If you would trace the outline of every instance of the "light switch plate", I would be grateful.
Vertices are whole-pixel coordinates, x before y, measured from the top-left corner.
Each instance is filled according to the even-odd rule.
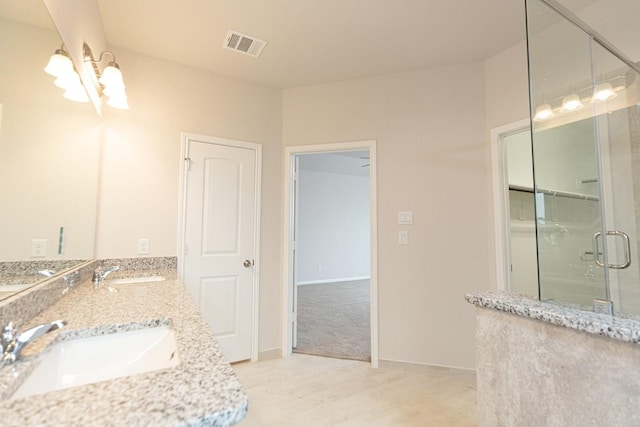
[[[400,211],[398,214],[398,224],[401,225],[411,225],[413,222],[413,216],[412,211]]]
[[[398,241],[399,245],[408,245],[409,243],[408,231],[402,230],[403,231],[399,231],[398,237]]]
[[[598,299],[594,299],[593,304],[594,312],[597,313],[609,315],[613,315],[613,304],[611,301]]]

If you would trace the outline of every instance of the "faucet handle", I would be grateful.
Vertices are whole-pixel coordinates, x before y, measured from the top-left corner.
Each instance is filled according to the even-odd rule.
[[[3,329],[1,338],[0,345],[2,352],[6,351],[11,344],[14,343],[15,337],[16,337],[17,329],[14,321],[10,321]]]
[[[5,341],[3,340],[12,341],[15,336],[17,329],[14,321],[10,321],[3,329],[2,340]]]
[[[104,271],[102,267],[98,266],[94,271],[92,281],[97,284],[101,282],[102,280],[102,276]]]

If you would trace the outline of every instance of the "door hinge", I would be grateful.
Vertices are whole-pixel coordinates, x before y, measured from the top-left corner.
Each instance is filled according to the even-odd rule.
[[[188,157],[186,157],[185,159],[184,157],[185,163],[185,167],[188,172],[190,169],[190,160],[192,160]]]
[[[186,244],[185,243],[183,250],[183,255],[187,255],[188,253],[188,248]]]

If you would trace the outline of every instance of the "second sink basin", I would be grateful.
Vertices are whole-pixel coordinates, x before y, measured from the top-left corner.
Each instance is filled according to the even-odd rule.
[[[168,326],[156,327],[72,340],[55,344],[11,398],[20,398],[66,388],[109,380],[140,373],[177,366],[179,362],[175,332]]]

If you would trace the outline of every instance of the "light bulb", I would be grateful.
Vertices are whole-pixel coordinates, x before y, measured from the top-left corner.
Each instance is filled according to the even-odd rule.
[[[112,63],[104,69],[100,78],[99,77],[99,82],[106,87],[121,88],[125,87],[122,76],[121,72],[115,63]]]
[[[72,88],[76,86],[81,85],[80,79],[78,75],[75,71],[71,70],[66,74],[60,76],[54,81],[54,85],[61,88],[66,90]]]
[[[80,84],[67,89],[63,94],[64,98],[68,99],[75,102],[89,102],[90,100],[88,96],[84,87]]]
[[[110,98],[115,98],[124,97],[126,98],[125,88],[123,87],[105,86],[102,92],[106,96]]]
[[[574,111],[583,107],[584,106],[581,101],[577,94],[573,94],[566,96],[563,98],[562,105],[562,111],[568,112],[569,111]]]
[[[64,50],[58,49],[50,58],[47,65],[44,69],[45,72],[55,77],[59,77],[73,71],[73,65],[70,59]]]
[[[534,117],[534,121],[542,121],[550,118],[554,116],[555,115],[552,110],[550,105],[548,104],[543,104],[539,106],[536,109]]]
[[[109,98],[107,102],[107,105],[117,109],[121,109],[125,110],[129,109],[128,101],[126,95],[123,94],[122,96],[118,96]]]
[[[595,86],[591,102],[596,103],[601,101],[605,101],[613,98],[617,96],[610,82],[604,82],[606,83],[601,83]]]

